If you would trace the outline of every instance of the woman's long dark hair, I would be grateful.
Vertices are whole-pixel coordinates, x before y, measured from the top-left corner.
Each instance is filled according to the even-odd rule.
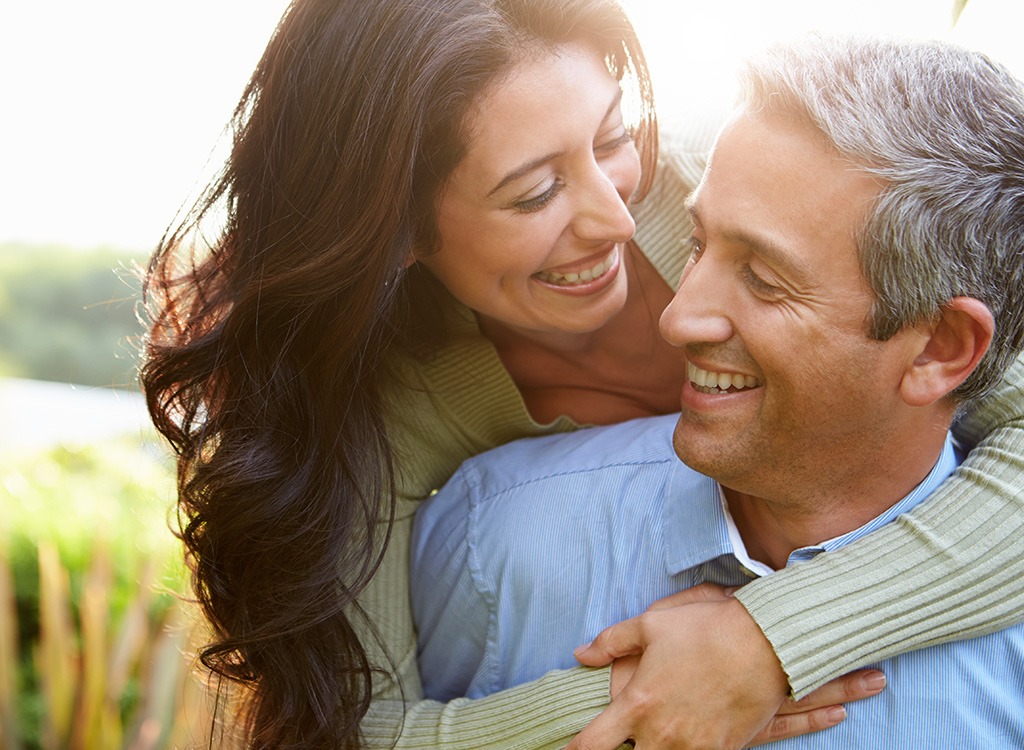
[[[199,602],[212,627],[213,639],[201,652],[202,662],[219,678],[245,688],[239,708],[247,746],[259,748],[358,748],[360,721],[370,702],[371,665],[357,634],[369,632],[355,601],[380,564],[394,512],[394,464],[383,415],[387,354],[436,330],[414,288],[419,274],[398,277],[411,251],[435,246],[434,210],[444,182],[465,151],[465,114],[482,89],[519,61],[562,42],[584,40],[603,51],[614,74],[635,79],[642,107],[638,138],[649,184],[656,152],[656,136],[647,68],[631,27],[614,0],[296,0],[285,13],[233,116],[233,150],[219,177],[160,243],[148,270],[145,288],[151,326],[141,377],[153,421],[177,452],[180,529]]]

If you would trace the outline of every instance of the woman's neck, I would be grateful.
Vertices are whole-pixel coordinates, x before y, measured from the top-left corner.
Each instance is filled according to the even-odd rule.
[[[684,371],[681,354],[663,341],[658,332],[658,318],[672,296],[672,290],[640,252],[635,250],[628,255],[629,289],[623,311],[598,331],[561,337],[539,337],[505,327],[490,320],[480,320],[481,331],[490,339],[520,392],[533,419],[544,424],[564,415],[582,424],[610,424],[637,417],[668,413],[677,410]]]

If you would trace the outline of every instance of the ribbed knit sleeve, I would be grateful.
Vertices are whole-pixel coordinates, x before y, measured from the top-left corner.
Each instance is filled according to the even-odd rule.
[[[797,697],[848,671],[902,652],[943,642],[977,636],[1024,620],[1024,357],[1014,364],[999,389],[956,427],[956,435],[976,446],[954,476],[915,510],[848,547],[748,584],[736,594],[774,646]]]
[[[364,738],[370,747],[425,748],[444,748],[448,750],[499,750],[543,750],[563,747],[608,704],[610,669],[592,670],[578,668],[552,672],[536,681],[477,700],[457,699],[446,704],[423,700],[408,705],[392,701],[376,701],[363,723]]]

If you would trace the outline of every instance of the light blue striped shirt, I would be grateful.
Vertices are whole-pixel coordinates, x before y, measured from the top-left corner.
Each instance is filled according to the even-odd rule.
[[[684,466],[673,453],[671,439],[676,416],[671,415],[572,433],[519,441],[471,459],[417,515],[412,548],[413,609],[418,630],[420,667],[426,698],[480,697],[536,678],[551,669],[575,666],[572,651],[611,624],[641,613],[654,600],[702,582],[739,586],[763,572],[747,560],[724,506],[718,484]],[[928,648],[880,662],[890,682],[881,695],[848,706],[849,718],[837,727],[815,734],[771,744],[771,748],[978,748],[1024,748],[1024,625],[979,638]],[[792,552],[789,565],[842,546],[887,523],[925,499],[955,468],[958,461],[950,438],[930,475],[909,495],[863,527],[819,545]]]

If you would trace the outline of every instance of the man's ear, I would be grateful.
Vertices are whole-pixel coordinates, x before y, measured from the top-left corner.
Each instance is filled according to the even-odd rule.
[[[918,354],[905,372],[900,385],[901,394],[906,404],[913,406],[926,406],[946,396],[967,379],[989,348],[994,330],[994,318],[987,305],[977,299],[966,297],[956,297],[944,306],[938,318],[927,325],[929,332],[923,336],[923,344]]]

